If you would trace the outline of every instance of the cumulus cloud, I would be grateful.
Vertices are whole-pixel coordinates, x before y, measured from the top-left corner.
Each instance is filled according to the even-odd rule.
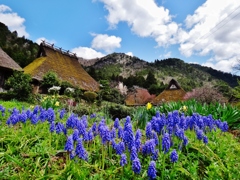
[[[13,31],[17,31],[19,37],[25,36],[27,39],[29,36],[29,35],[26,31],[26,29],[24,25],[25,19],[19,16],[17,13],[13,12],[11,8],[5,5],[0,5],[0,16],[1,22],[8,26],[9,30]]]
[[[56,42],[55,40],[48,40],[48,39],[44,37],[41,37],[36,40],[35,41],[36,43],[40,45],[42,42],[43,41],[53,44],[57,43]]]
[[[116,48],[120,48],[121,47],[121,43],[120,45],[122,39],[119,37],[114,36],[110,36],[106,34],[93,34],[93,36],[95,36],[93,40],[92,41],[91,47],[94,49],[100,50],[104,50],[107,53],[112,53]]]
[[[170,57],[171,57],[171,51],[167,52],[165,55],[164,53],[164,58],[166,58],[166,59]]]
[[[126,22],[130,27],[132,32],[141,37],[150,37],[154,38],[158,45],[159,46],[167,46],[171,44],[174,44],[178,42],[179,38],[178,34],[182,31],[177,23],[172,21],[172,18],[170,14],[168,9],[166,9],[162,6],[158,6],[154,0],[123,0],[119,1],[111,0],[98,0],[103,2],[105,7],[109,13],[106,18],[109,23],[111,28],[115,28],[119,22]]]
[[[223,71],[232,72],[232,67],[236,60],[240,55],[240,42],[240,1],[218,1],[216,4],[216,0],[207,0],[204,4],[196,9],[193,15],[188,15],[185,21],[186,31],[183,32],[184,36],[181,40],[180,48],[179,49],[181,53],[187,57],[189,57],[194,54],[202,56],[211,56],[211,61],[208,61],[202,65],[209,66]]]
[[[133,53],[131,52],[126,52],[128,53],[124,53],[127,55],[133,57]]]
[[[76,53],[78,57],[81,57],[85,59],[91,59],[99,57],[98,58],[105,56],[103,53],[99,52],[98,52],[95,50],[91,48],[85,47],[79,47],[72,49],[71,52]]]

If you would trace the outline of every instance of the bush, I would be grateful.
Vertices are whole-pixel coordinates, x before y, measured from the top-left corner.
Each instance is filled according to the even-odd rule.
[[[44,88],[49,88],[53,86],[59,86],[60,84],[60,80],[58,78],[56,73],[51,71],[47,72],[45,75],[44,73],[42,85]]]
[[[22,101],[28,101],[32,100],[32,88],[31,84],[30,84],[32,80],[30,75],[26,74],[22,73],[24,72],[14,71],[12,76],[9,77],[5,83],[6,88],[10,90],[11,91],[8,91],[9,96],[13,98],[11,99],[16,99]]]
[[[86,101],[90,102],[94,102],[95,99],[96,101],[97,95],[95,92],[87,91],[85,92],[84,92],[83,96]]]

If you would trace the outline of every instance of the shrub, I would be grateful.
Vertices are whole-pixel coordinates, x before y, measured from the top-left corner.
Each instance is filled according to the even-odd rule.
[[[43,79],[42,86],[46,88],[49,88],[53,86],[59,86],[60,84],[60,80],[58,78],[56,73],[51,71],[47,72],[45,75],[44,73]]]
[[[16,99],[22,101],[28,101],[32,100],[32,87],[30,83],[31,83],[31,76],[22,72],[16,71],[14,71],[12,76],[9,77],[5,83],[6,88],[11,90],[7,93],[13,98],[11,99]]]
[[[83,96],[86,101],[91,102],[95,102],[93,101],[97,98],[97,94],[95,92],[87,91],[85,92],[84,92]]]
[[[225,103],[227,101],[225,97],[215,89],[212,88],[208,86],[204,86],[204,87],[194,89],[190,92],[187,92],[185,96],[184,97],[185,100],[194,99],[198,101],[198,102],[205,103],[209,104],[218,102],[221,103]]]

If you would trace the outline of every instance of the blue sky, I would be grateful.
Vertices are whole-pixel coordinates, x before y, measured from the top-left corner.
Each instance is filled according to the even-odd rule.
[[[0,21],[7,25],[11,31],[17,30],[19,37],[24,36],[32,41],[40,43],[42,39],[64,49],[77,53],[78,56],[87,59],[101,57],[114,52],[119,52],[138,57],[141,59],[151,62],[157,59],[174,58],[179,58],[186,62],[197,63],[227,72],[233,72],[232,67],[237,64],[240,58],[240,0],[234,0],[229,1],[219,0],[117,0],[44,0],[40,1],[34,0],[0,0]]]

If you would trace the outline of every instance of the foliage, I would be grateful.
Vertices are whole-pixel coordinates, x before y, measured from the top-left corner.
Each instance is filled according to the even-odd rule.
[[[135,120],[129,116],[121,120],[110,121],[97,114],[79,117],[73,114],[61,114],[65,111],[56,111],[53,117],[41,115],[46,114],[52,114],[52,110],[42,110],[37,106],[32,109],[5,109],[5,115],[0,114],[0,145],[0,167],[2,167],[0,174],[1,178],[6,179],[12,178],[19,179],[23,178],[26,179],[97,179],[147,179],[154,176],[158,179],[236,179],[240,176],[239,169],[240,151],[239,144],[233,136],[227,132],[227,124],[213,119],[210,115],[206,116],[201,116],[197,114],[189,116],[173,111],[166,114],[160,113],[156,113],[143,131],[136,128]],[[163,121],[163,127],[158,129],[156,125]],[[124,132],[124,136],[117,135],[121,128]],[[133,145],[131,141],[136,138],[137,143]],[[27,119],[21,118],[30,113],[31,116],[27,115]],[[162,133],[158,133],[162,129],[167,130]],[[191,130],[191,123],[196,124]],[[201,119],[204,119],[204,127],[202,123]],[[210,124],[205,124],[206,119]]]
[[[83,97],[86,101],[90,102],[94,102],[96,100],[97,96],[98,95],[94,92],[90,91],[85,91],[83,95]]]
[[[31,75],[26,74],[22,73],[24,72],[14,71],[12,76],[9,77],[5,83],[6,88],[11,90],[7,92],[12,96],[12,97],[18,100],[25,101],[31,101],[32,99],[32,88],[31,84],[30,84],[32,80],[30,76]]]
[[[227,102],[227,99],[220,93],[216,90],[208,86],[204,86],[204,87],[197,88],[192,90],[191,92],[187,92],[184,98],[184,99],[188,100],[189,99],[194,99],[198,101],[198,102],[210,104],[211,103],[217,103],[215,102],[223,103]]]
[[[44,73],[42,84],[43,87],[49,88],[53,86],[59,86],[60,84],[60,80],[58,78],[57,74],[55,72],[51,71],[47,72],[45,75]]]

